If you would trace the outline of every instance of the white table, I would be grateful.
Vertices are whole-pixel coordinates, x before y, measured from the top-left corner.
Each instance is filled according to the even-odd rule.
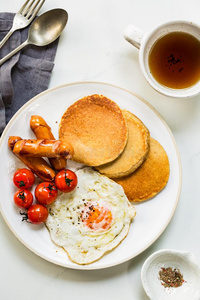
[[[26,299],[33,300],[53,299],[94,300],[110,299],[143,300],[148,299],[141,285],[140,276],[141,267],[145,259],[156,250],[167,248],[190,251],[194,254],[200,265],[200,220],[199,216],[200,204],[200,96],[187,100],[181,100],[164,97],[155,92],[146,82],[139,68],[138,59],[138,51],[123,39],[123,31],[127,24],[133,23],[145,30],[151,29],[159,23],[176,19],[185,19],[199,23],[200,0],[142,0],[138,1],[124,0],[98,0],[78,0],[46,0],[41,12],[57,7],[66,9],[69,14],[68,26],[61,37],[55,61],[55,65],[50,84],[50,88],[62,84],[78,81],[99,81],[113,84],[131,91],[141,96],[157,109],[169,126],[173,133],[181,155],[183,171],[183,180],[180,200],[174,216],[165,231],[153,245],[140,255],[125,263],[111,268],[94,271],[82,271],[67,269],[50,263],[37,256],[20,243],[7,226],[0,215],[0,232],[1,238],[0,259],[0,300]],[[0,11],[16,12],[24,1],[20,0],[0,0]]]

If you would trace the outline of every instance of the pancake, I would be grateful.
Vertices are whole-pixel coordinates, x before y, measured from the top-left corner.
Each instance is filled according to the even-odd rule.
[[[69,141],[73,145],[74,151],[73,160],[77,162],[85,164],[89,166],[96,166],[104,164],[114,160],[121,154],[125,147],[127,141],[128,133],[127,126],[121,110],[115,102],[102,95],[93,94],[95,95],[87,96],[77,101],[67,109],[63,116],[62,116],[59,128],[59,139],[62,141]]]
[[[149,131],[140,119],[130,112],[123,109],[123,114],[127,124],[128,130],[128,138],[127,143],[123,152],[118,158],[111,162],[107,164],[96,167],[96,168],[100,173],[105,175],[111,178],[118,178],[129,175],[139,167],[143,162],[147,156],[149,151],[150,135]]]
[[[146,159],[140,167],[134,172],[128,176],[119,179],[115,179],[116,182],[120,184],[123,188],[126,195],[130,201],[135,202],[140,202],[151,198],[157,195],[166,185],[168,181],[169,177],[170,169],[168,157],[164,149],[159,142],[152,138],[150,138],[150,149],[149,154]]]

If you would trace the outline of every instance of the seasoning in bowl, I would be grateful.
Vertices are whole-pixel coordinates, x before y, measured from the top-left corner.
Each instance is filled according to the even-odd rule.
[[[141,272],[141,276],[142,284],[146,293],[150,299],[163,300],[173,300],[177,299],[186,300],[200,300],[200,269],[198,264],[193,254],[189,252],[182,251],[171,249],[163,249],[157,251],[149,256],[143,264]]]
[[[164,268],[162,267],[159,272],[159,278],[161,282],[162,285],[166,288],[172,288],[170,287],[176,288],[182,286],[182,285],[185,281],[183,278],[183,276],[180,271],[179,269],[170,267]]]

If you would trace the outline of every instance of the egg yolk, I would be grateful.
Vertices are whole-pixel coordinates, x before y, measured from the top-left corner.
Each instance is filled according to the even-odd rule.
[[[111,227],[112,219],[112,215],[111,211],[107,208],[102,206],[103,207],[96,206],[90,205],[92,206],[87,206],[83,213],[81,217],[84,224],[89,228],[93,230],[106,230],[110,228]]]

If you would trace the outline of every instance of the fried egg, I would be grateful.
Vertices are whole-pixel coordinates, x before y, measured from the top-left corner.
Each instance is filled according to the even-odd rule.
[[[127,235],[130,227],[130,224],[136,213],[134,207],[129,202],[121,186],[105,176],[100,174],[89,167],[86,167],[77,171],[78,183],[77,188],[72,192],[68,194],[64,193],[59,196],[54,203],[48,206],[49,214],[46,225],[49,230],[52,241],[65,250],[72,261],[78,264],[89,264],[101,258],[106,252],[111,250],[117,246]]]

